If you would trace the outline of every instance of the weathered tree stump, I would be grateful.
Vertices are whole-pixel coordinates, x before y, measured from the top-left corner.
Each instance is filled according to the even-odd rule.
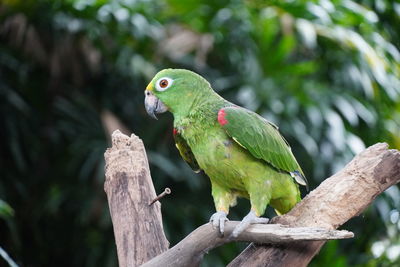
[[[118,258],[120,267],[128,267],[137,266],[153,258],[168,249],[169,243],[166,238],[163,229],[161,213],[161,206],[159,202],[149,206],[149,204],[156,196],[149,169],[148,162],[144,147],[142,141],[136,136],[132,134],[130,138],[117,130],[112,135],[112,147],[105,152],[105,162],[106,160],[105,173],[106,179],[104,187],[107,194],[117,248]]]

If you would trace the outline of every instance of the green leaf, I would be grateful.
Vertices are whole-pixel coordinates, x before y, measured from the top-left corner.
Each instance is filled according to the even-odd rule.
[[[0,217],[7,218],[9,218],[14,216],[14,211],[9,204],[4,201],[0,199]]]

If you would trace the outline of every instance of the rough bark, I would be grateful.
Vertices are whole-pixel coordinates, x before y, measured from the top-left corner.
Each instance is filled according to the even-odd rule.
[[[293,209],[288,213],[282,216],[274,218],[273,222],[296,227],[306,226],[311,227],[321,227],[329,229],[335,229],[353,217],[359,215],[381,193],[389,187],[400,181],[400,152],[396,150],[388,150],[387,144],[379,143],[370,147],[355,157],[344,169],[327,179],[308,195]],[[325,241],[315,241],[311,242],[298,242],[277,246],[252,244],[247,248],[235,259],[228,265],[232,267],[241,266],[306,266],[321,248]]]
[[[239,237],[230,239],[229,237],[233,230],[240,222],[236,221],[228,221],[225,226],[225,236],[221,237],[218,230],[212,228],[211,224],[205,224],[196,229],[188,236],[172,248],[142,265],[142,267],[155,267],[162,266],[166,267],[183,266],[198,266],[200,263],[205,253],[214,248],[229,242],[240,241],[260,243],[286,243],[298,240],[324,240],[350,238],[355,234],[347,231],[337,231],[320,228],[301,227],[297,228],[291,228],[278,224],[256,224],[251,226],[242,233]]]
[[[157,202],[150,206],[149,204],[156,196],[153,184],[150,175],[147,157],[145,151],[142,141],[135,135],[128,137],[117,130],[112,135],[112,147],[105,152],[105,163],[106,161],[105,173],[106,179],[104,187],[107,194],[110,212],[113,224],[115,239],[117,247],[118,259],[120,267],[126,267],[137,266],[147,261],[168,249],[169,244],[164,234],[162,223],[160,202]]]

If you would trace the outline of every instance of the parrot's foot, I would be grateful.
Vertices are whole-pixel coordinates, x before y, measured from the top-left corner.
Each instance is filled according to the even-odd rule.
[[[210,220],[211,224],[212,222],[213,228],[219,228],[219,230],[222,236],[224,233],[224,225],[226,221],[228,221],[227,215],[228,214],[222,211],[218,211],[211,216]]]
[[[251,224],[259,223],[264,224],[268,223],[269,219],[267,218],[262,218],[257,216],[254,211],[250,211],[235,228],[233,231],[231,235],[231,237],[235,238],[237,237]]]

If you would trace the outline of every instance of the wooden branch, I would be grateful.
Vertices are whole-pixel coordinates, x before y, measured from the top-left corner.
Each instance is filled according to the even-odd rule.
[[[144,266],[198,266],[204,252],[230,241],[251,241],[257,243],[273,242],[282,244],[272,246],[252,244],[233,261],[229,266],[306,266],[326,241],[298,241],[298,231],[310,230],[326,236],[300,238],[311,240],[320,239],[339,238],[348,237],[346,232],[325,232],[329,229],[335,229],[351,218],[360,214],[376,197],[390,186],[400,181],[400,152],[396,150],[387,150],[387,144],[377,144],[369,148],[354,158],[343,170],[329,178],[307,196],[286,215],[275,217],[272,221],[283,225],[253,225],[237,238],[232,240],[219,237],[218,232],[208,224],[201,226],[174,247],[167,251],[168,243],[164,235],[159,202],[148,205],[156,196],[150,176],[146,154],[141,140],[134,136],[128,137],[115,130],[112,137],[113,147],[106,151],[106,175],[105,190],[107,194],[114,228],[120,266],[136,266],[145,262]],[[225,229],[227,237],[238,222],[228,222]],[[282,230],[285,237],[290,239],[290,243],[281,238]],[[288,236],[286,230],[295,235]],[[299,227],[309,227],[306,229],[296,229]]]
[[[153,184],[150,175],[147,157],[145,151],[142,141],[135,135],[129,137],[116,130],[112,135],[112,147],[105,152],[105,173],[106,179],[104,187],[107,195],[114,231],[117,248],[119,265],[121,267],[126,267],[137,266],[147,261],[168,249],[169,244],[164,234],[162,222],[160,203],[158,202],[150,206],[148,205],[156,196]]]
[[[352,238],[354,234],[345,230],[341,231],[329,230],[321,228],[312,228],[308,227],[290,228],[286,226],[278,224],[256,224],[251,226],[247,229],[237,238],[228,239],[233,230],[240,222],[238,221],[228,221],[225,226],[225,236],[221,237],[218,230],[213,228],[209,223],[203,225],[198,228],[176,245],[170,249],[141,266],[144,267],[173,266],[198,266],[200,263],[205,253],[214,248],[229,242],[240,241],[260,243],[283,243],[292,242],[298,240],[322,240]]]
[[[357,156],[341,171],[322,182],[320,186],[308,195],[293,209],[289,213],[273,219],[273,223],[279,223],[295,227],[307,226],[312,227],[321,227],[331,229],[335,229],[353,217],[361,214],[381,192],[400,181],[400,152],[396,150],[388,150],[388,144],[380,143],[370,147]],[[294,242],[280,246],[260,245],[252,244],[247,248],[235,259],[228,265],[232,267],[241,266],[307,266],[326,241],[313,241],[311,242]]]

